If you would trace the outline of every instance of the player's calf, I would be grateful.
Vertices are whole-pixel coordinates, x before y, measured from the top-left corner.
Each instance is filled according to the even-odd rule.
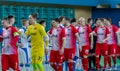
[[[51,67],[56,71],[57,71],[57,67],[56,63],[50,62]]]
[[[70,59],[67,61],[68,65],[69,71],[74,71],[74,61],[71,59]]]

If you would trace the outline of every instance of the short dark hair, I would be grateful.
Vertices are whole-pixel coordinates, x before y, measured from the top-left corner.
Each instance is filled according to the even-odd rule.
[[[59,18],[58,18],[60,22],[66,17],[62,16],[59,16]]]
[[[69,21],[70,23],[70,18],[66,17],[65,16],[65,20]]]
[[[100,20],[102,22],[104,22],[104,18],[98,18],[97,21]]]
[[[87,23],[91,23],[90,22],[92,19],[93,18],[88,18],[87,21]]]
[[[54,18],[53,20],[57,22],[60,22],[58,18]]]
[[[94,18],[94,23],[96,23],[98,19],[97,17],[95,20]]]
[[[37,19],[38,14],[37,13],[34,13],[30,14],[32,17]]]
[[[72,18],[70,22],[71,23],[76,22],[76,18]]]
[[[25,22],[28,20],[26,19],[22,19],[22,25],[25,25]]]
[[[7,18],[9,19],[9,20],[13,18],[15,18],[15,16],[10,14],[10,16],[9,14]]]
[[[103,18],[110,22],[112,22],[111,18]]]
[[[42,20],[39,21],[39,24],[42,24],[46,22],[43,18]]]

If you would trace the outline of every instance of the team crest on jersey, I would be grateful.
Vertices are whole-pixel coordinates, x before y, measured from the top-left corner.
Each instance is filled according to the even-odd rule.
[[[38,29],[36,28],[35,26],[34,30]]]

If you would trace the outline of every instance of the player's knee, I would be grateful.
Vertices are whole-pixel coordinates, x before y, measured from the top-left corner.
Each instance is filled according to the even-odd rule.
[[[108,55],[108,51],[105,51],[105,55]]]
[[[75,62],[71,59],[67,59],[69,60],[66,62],[70,63],[68,62]]]
[[[88,56],[84,55],[83,54],[83,58],[88,58]]]
[[[96,55],[96,58],[99,58],[99,55]]]
[[[113,54],[110,56],[114,57],[117,55]]]
[[[51,62],[50,61],[50,65],[53,65],[55,63]]]
[[[58,66],[62,66],[62,63],[58,63]]]

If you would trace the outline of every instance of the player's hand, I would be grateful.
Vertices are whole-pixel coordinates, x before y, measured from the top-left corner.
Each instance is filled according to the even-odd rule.
[[[9,48],[13,47],[9,44],[6,46]]]
[[[23,44],[19,43],[17,43],[17,46],[22,47],[23,47]]]
[[[108,51],[105,51],[105,54],[108,55]]]
[[[79,44],[78,46],[80,51],[82,51],[82,48]]]
[[[90,47],[92,51],[93,48],[93,44],[92,43]]]
[[[64,48],[61,48],[59,52],[61,56],[64,52]]]
[[[20,31],[18,31],[18,34],[22,34],[22,32]]]
[[[102,43],[105,43],[106,40],[102,40]]]
[[[45,49],[45,54],[48,54],[49,50],[47,49]]]

